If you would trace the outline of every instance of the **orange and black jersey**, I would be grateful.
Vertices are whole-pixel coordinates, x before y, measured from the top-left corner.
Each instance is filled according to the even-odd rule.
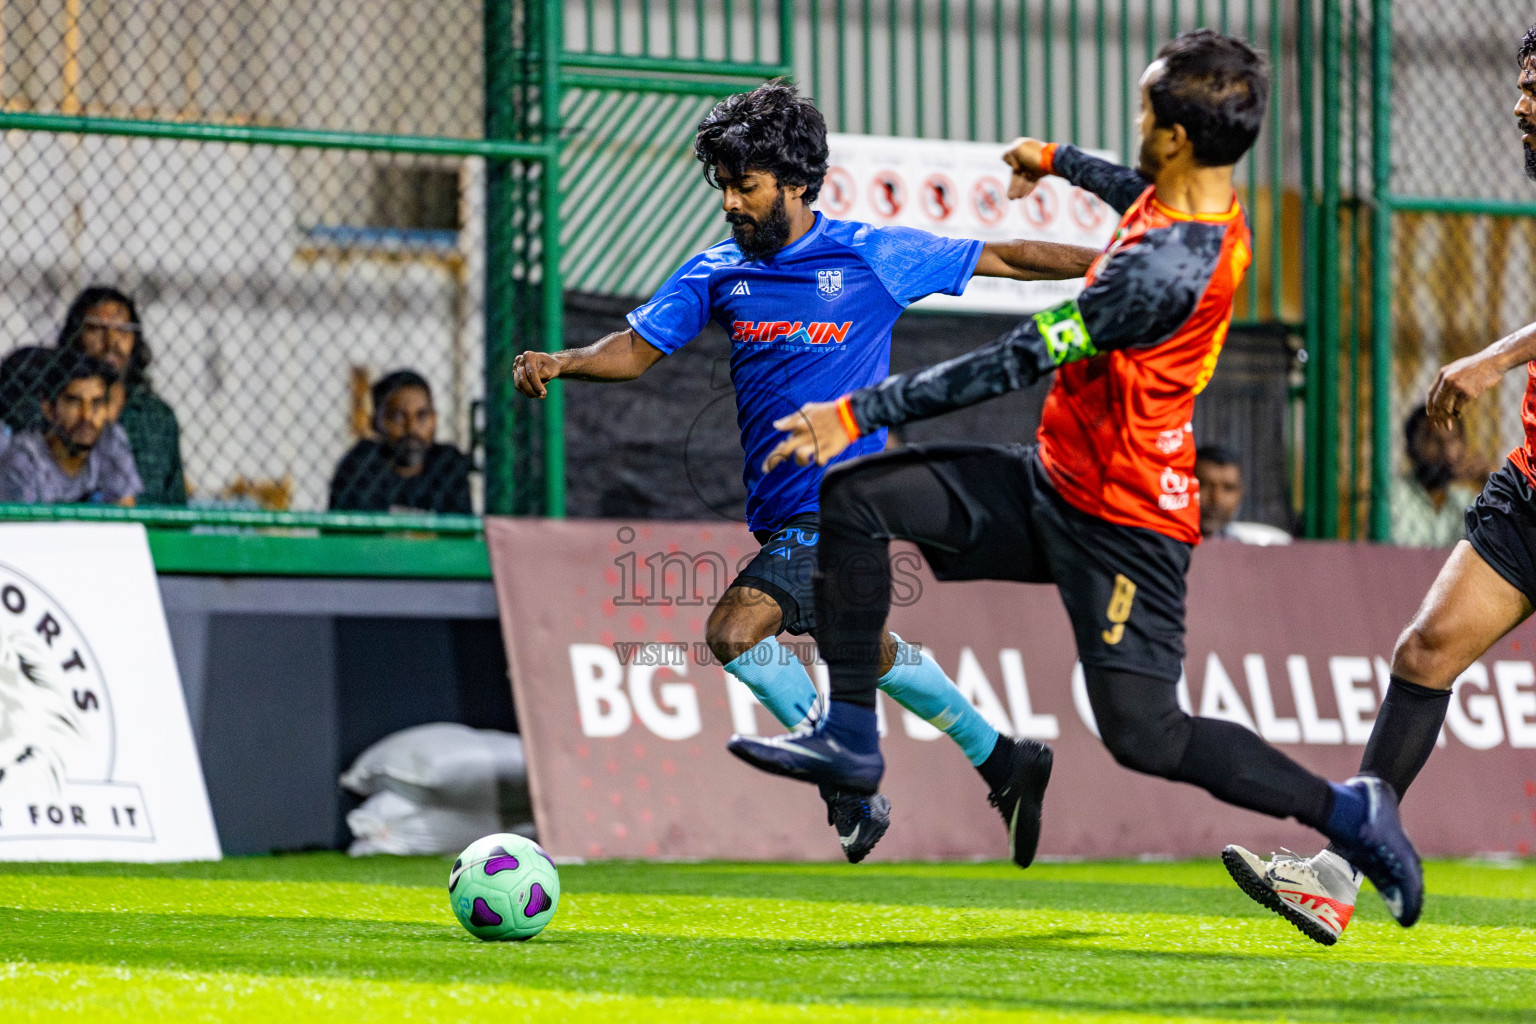
[[[861,432],[934,416],[1030,385],[1052,371],[1058,371],[1045,405],[1038,437],[1041,459],[1060,497],[1081,510],[1111,522],[1150,529],[1192,545],[1199,542],[1198,486],[1193,478],[1194,448],[1190,426],[1195,395],[1208,384],[1230,324],[1233,296],[1252,258],[1245,216],[1235,197],[1229,210],[1219,215],[1186,215],[1159,203],[1151,186],[1132,169],[1087,156],[1070,145],[1046,150],[1046,169],[1099,196],[1123,214],[1113,241],[1089,271],[1086,288],[1074,299],[1036,314],[1002,337],[961,357],[854,392],[847,406]]]

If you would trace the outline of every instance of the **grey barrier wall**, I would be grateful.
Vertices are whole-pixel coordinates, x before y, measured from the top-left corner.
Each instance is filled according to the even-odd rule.
[[[357,803],[337,786],[337,776],[367,745],[399,729],[435,721],[457,721],[476,727],[516,731],[504,651],[496,621],[496,601],[490,582],[161,576],[162,598],[221,843],[225,854],[340,847],[350,839],[343,817]]]

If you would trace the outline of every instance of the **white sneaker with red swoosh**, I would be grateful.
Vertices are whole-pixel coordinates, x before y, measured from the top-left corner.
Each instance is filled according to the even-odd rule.
[[[1285,850],[1273,855],[1268,862],[1240,846],[1228,846],[1223,850],[1222,859],[1233,879],[1248,896],[1292,922],[1303,934],[1323,945],[1334,945],[1351,918],[1363,877],[1343,857],[1326,849],[1308,859]]]

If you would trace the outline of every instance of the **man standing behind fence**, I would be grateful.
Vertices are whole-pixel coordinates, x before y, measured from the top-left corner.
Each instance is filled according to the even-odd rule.
[[[934,293],[960,294],[974,275],[1032,280],[1080,278],[1096,254],[1087,248],[1039,242],[989,243],[943,238],[918,230],[832,220],[813,210],[829,161],[822,114],[790,85],[771,83],[722,101],[700,122],[694,148],[708,182],[719,190],[733,237],[692,258],[628,318],[629,327],[582,349],[518,355],[513,373],[517,388],[530,397],[543,398],[548,380],[624,381],[634,379],[716,321],[729,332],[745,466],[748,524],[763,549],[724,593],[709,617],[706,638],[713,653],[784,726],[796,726],[811,712],[817,692],[804,666],[777,642],[779,632],[818,635],[811,580],[819,531],[819,465],[765,476],[759,467],[774,439],[773,421],[810,401],[822,401],[883,379],[888,371],[892,324],[911,302]],[[982,775],[1008,828],[1011,856],[1021,867],[1031,863],[1039,833],[1039,804],[1050,769],[1050,749],[1032,741],[1004,738],[972,707],[929,655],[884,632],[879,685],[901,705],[948,733]],[[887,828],[889,803],[883,796],[822,790],[849,861],[861,861]],[[886,440],[882,429],[850,448],[847,458],[880,451]]]

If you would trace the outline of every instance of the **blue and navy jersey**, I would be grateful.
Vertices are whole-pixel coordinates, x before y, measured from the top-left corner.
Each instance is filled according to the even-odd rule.
[[[640,336],[664,353],[671,353],[697,336],[711,318],[727,330],[732,342],[732,370],[745,463],[748,526],[753,530],[776,530],[793,515],[817,510],[823,467],[782,464],[766,477],[759,468],[781,434],[771,424],[810,401],[833,401],[844,394],[881,381],[888,375],[892,325],[910,303],[933,293],[960,294],[974,272],[984,243],[973,240],[942,238],[919,230],[828,219],[819,214],[808,234],[764,260],[746,260],[733,241],[723,241],[689,260],[642,306],[630,313],[627,321]],[[884,429],[857,440],[835,462],[881,450],[886,442]]]

